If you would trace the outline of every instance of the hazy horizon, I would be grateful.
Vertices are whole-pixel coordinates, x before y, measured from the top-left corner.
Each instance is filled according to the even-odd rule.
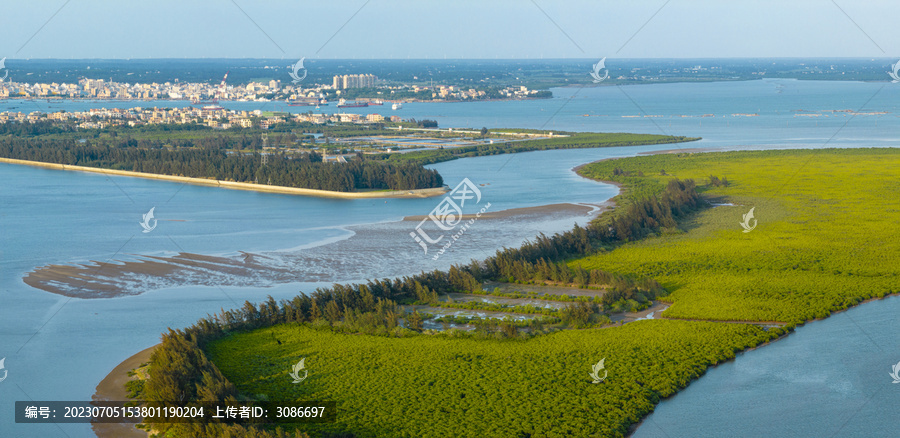
[[[626,59],[631,61],[648,60],[753,60],[765,59],[782,60],[788,59],[793,60],[872,60],[885,59],[892,60],[900,58],[887,56],[852,56],[836,57],[814,56],[766,56],[744,57],[600,57],[611,60],[614,59]],[[597,57],[547,58],[320,58],[303,57],[308,61],[322,60],[327,61],[588,61],[595,62]],[[16,60],[28,61],[33,60],[50,61],[54,60],[71,61],[118,61],[141,60],[177,60],[181,61],[194,60],[277,60],[294,61],[298,58],[246,57],[146,57],[124,58],[103,57],[83,58],[56,58],[52,57],[44,58],[37,57],[25,58],[6,57],[7,61]]]
[[[709,0],[682,2],[641,0],[627,3],[600,3],[583,0],[558,2],[502,0],[487,2],[394,1],[386,2],[368,1],[303,3],[282,0],[265,2],[201,0],[187,3],[165,0],[151,3],[63,2],[53,4],[18,1],[7,2],[3,14],[8,18],[0,44],[0,58],[21,59],[48,58],[52,59],[259,58],[380,59],[454,59],[693,58],[823,57],[827,58],[900,56],[900,37],[893,19],[900,10],[900,4],[884,0],[865,2],[774,1],[720,2]]]

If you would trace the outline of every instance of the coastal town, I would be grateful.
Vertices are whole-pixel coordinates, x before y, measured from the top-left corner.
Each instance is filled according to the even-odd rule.
[[[63,111],[47,113],[41,111],[21,112],[8,111],[0,113],[0,124],[9,123],[29,123],[48,122],[54,124],[69,124],[81,129],[105,129],[110,127],[170,124],[182,125],[199,124],[218,129],[243,128],[256,128],[266,130],[276,124],[288,121],[322,124],[343,122],[347,123],[370,124],[385,122],[400,122],[401,118],[397,115],[383,116],[379,114],[325,113],[307,113],[293,114],[285,112],[276,112],[228,110],[216,105],[208,105],[200,107],[188,106],[181,108],[145,108],[137,107],[128,109],[114,108],[95,108],[83,111]]]
[[[397,102],[430,101],[467,101],[487,99],[518,99],[550,97],[549,91],[531,90],[524,86],[511,86],[482,89],[443,85],[392,84],[380,80],[372,74],[348,75],[335,75],[330,84],[311,84],[304,86],[288,81],[283,84],[281,80],[255,81],[239,85],[228,85],[226,73],[220,83],[183,83],[176,80],[163,83],[139,83],[115,82],[111,80],[82,78],[76,83],[37,83],[17,82],[12,80],[0,81],[0,99],[80,99],[103,100],[164,100],[201,102],[208,101],[266,102],[273,101],[312,103],[326,99],[331,100],[347,96],[350,89],[354,97],[361,97],[367,101],[379,100]]]
[[[39,99],[49,103],[82,100],[97,101],[172,101],[172,107],[94,108],[82,111],[8,111],[0,112],[0,123],[32,123],[45,121],[57,124],[68,124],[80,129],[104,129],[108,127],[166,124],[200,124],[219,129],[242,128],[269,129],[272,125],[289,120],[317,124],[344,122],[365,124],[402,121],[397,115],[343,113],[342,109],[384,105],[385,110],[399,111],[405,102],[427,101],[434,102],[469,101],[488,99],[524,99],[544,96],[545,91],[531,90],[524,86],[510,86],[498,89],[484,90],[441,85],[389,85],[381,82],[373,74],[337,75],[327,85],[311,84],[306,87],[274,79],[267,82],[252,82],[242,85],[227,85],[227,72],[219,84],[170,82],[160,83],[132,84],[101,79],[82,79],[75,83],[44,83],[0,82],[0,101],[28,103]],[[252,111],[227,109],[220,105],[225,102],[274,102],[276,111]],[[298,114],[287,111],[287,107],[310,107],[310,111]],[[339,111],[329,113],[319,110],[330,105]]]

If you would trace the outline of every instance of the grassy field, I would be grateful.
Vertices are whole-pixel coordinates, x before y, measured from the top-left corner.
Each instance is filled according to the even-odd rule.
[[[212,343],[206,350],[210,358],[242,393],[255,398],[262,394],[269,400],[337,400],[339,408],[338,420],[328,428],[303,428],[315,436],[320,432],[349,431],[360,437],[446,437],[450,436],[515,437],[623,436],[630,425],[649,413],[661,397],[667,397],[705,372],[710,365],[734,357],[735,352],[767,340],[779,333],[741,324],[651,320],[632,323],[615,329],[563,331],[526,340],[480,340],[442,335],[418,335],[395,338],[336,333],[287,324],[230,336]],[[293,385],[287,371],[303,356],[311,377],[302,383]],[[608,377],[601,384],[593,384],[589,374],[592,365],[604,358]]]
[[[615,180],[634,188],[626,197],[651,193],[672,177],[708,182],[710,175],[727,179],[729,185],[709,188],[704,195],[737,205],[710,208],[680,226],[684,231],[633,242],[606,253],[573,261],[573,265],[652,277],[672,292],[664,299],[674,304],[662,315],[673,318],[797,322],[823,317],[869,298],[900,292],[900,240],[896,231],[900,216],[900,152],[896,149],[820,150],[744,152],[701,154],[656,155],[595,163],[581,169],[582,175],[605,180]],[[753,208],[758,227],[745,234],[739,224],[743,215]]]
[[[662,299],[673,303],[662,317],[713,321],[647,320],[601,329],[567,330],[520,340],[479,339],[457,334],[410,334],[399,338],[337,333],[293,323],[224,336],[205,347],[210,359],[246,398],[274,400],[336,399],[340,408],[337,424],[302,428],[315,436],[328,432],[348,431],[360,437],[465,436],[507,437],[622,436],[663,398],[671,395],[704,373],[709,366],[734,357],[735,353],[775,338],[803,321],[819,318],[867,299],[900,291],[900,241],[896,233],[900,210],[900,149],[857,149],[744,152],[647,156],[594,163],[579,170],[585,176],[621,182],[625,188],[618,205],[660,193],[671,178],[693,178],[702,184],[706,199],[737,205],[707,208],[659,234],[568,262],[572,265],[656,278],[672,293]],[[311,377],[301,384],[291,385],[287,372],[303,356]],[[608,377],[598,385],[588,377],[591,365],[604,358]],[[788,327],[765,329],[751,324],[728,324],[714,321],[776,321],[788,323]],[[749,209],[754,208],[757,226],[746,234],[739,224]],[[727,185],[705,185],[711,176],[727,179]]]

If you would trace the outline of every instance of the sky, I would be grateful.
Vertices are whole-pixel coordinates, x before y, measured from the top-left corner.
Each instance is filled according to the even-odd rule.
[[[629,1],[509,0],[444,1],[370,0],[294,1],[278,0],[166,0],[140,1],[84,0],[4,0],[0,58],[220,58],[395,59],[486,58],[490,59],[583,58],[858,57],[900,57],[899,1],[893,0],[778,0],[633,0]]]

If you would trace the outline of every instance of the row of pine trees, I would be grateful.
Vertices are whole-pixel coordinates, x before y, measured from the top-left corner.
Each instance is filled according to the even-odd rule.
[[[265,163],[259,153],[237,153],[232,150],[242,150],[247,138],[218,136],[195,139],[167,139],[166,143],[156,140],[125,138],[86,139],[83,143],[70,139],[19,138],[0,138],[0,157],[42,162],[159,174],[276,185],[281,186],[347,192],[363,190],[407,190],[442,187],[443,179],[436,170],[427,169],[416,163],[390,162],[358,154],[346,163],[326,163],[317,152],[267,154]]]

